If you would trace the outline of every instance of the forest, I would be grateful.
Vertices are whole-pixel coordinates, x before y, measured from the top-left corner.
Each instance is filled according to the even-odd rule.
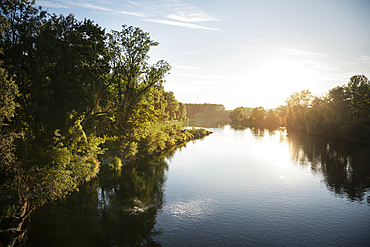
[[[314,95],[308,90],[304,90],[291,94],[285,101],[286,104],[270,110],[266,114],[266,110],[262,107],[256,107],[248,114],[247,109],[240,107],[233,110],[230,114],[233,126],[247,126],[274,127],[285,126],[288,131],[302,131],[311,134],[321,135],[361,141],[366,142],[370,142],[370,82],[366,76],[362,75],[355,75],[350,78],[348,83],[331,89],[323,96],[319,97]]]
[[[192,126],[215,127],[225,125],[230,123],[231,121],[229,117],[229,111],[226,111],[224,105],[220,104],[211,104],[207,103],[201,104],[194,104],[186,103],[185,106],[186,106],[187,116],[189,122],[188,125]]]
[[[165,76],[169,73],[170,66],[164,59],[153,64],[148,63],[150,48],[160,45],[151,39],[149,34],[137,27],[123,25],[121,30],[108,32],[90,19],[78,20],[72,15],[67,16],[52,14],[34,5],[34,1],[24,0],[1,0],[0,21],[0,59],[1,63],[0,106],[0,214],[0,238],[9,240],[8,246],[12,246],[27,231],[21,228],[25,220],[33,210],[48,202],[66,197],[81,184],[92,179],[101,170],[118,169],[125,161],[162,151],[167,148],[210,133],[203,129],[183,129],[183,123],[187,121],[185,105],[177,101],[173,93],[164,91]]]

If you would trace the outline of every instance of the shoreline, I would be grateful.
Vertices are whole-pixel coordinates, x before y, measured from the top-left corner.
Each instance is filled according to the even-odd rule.
[[[159,154],[164,152],[170,149],[187,143],[191,141],[201,139],[214,133],[210,131],[200,127],[201,128],[194,128],[193,126],[193,129],[186,129],[186,131],[193,130],[197,131],[195,133],[196,135],[192,134],[193,136],[187,139],[181,140],[176,141],[175,143],[162,149],[159,149],[150,153],[142,154],[136,156],[130,159],[122,160],[122,166],[141,159]],[[100,168],[99,171],[96,176],[97,177],[114,171],[114,169],[109,169],[105,171],[102,172],[102,171],[101,167],[104,166],[108,165],[116,158],[112,156],[110,156],[102,161],[100,164]],[[197,129],[198,130],[201,130],[202,133],[198,133]],[[117,170],[121,170],[121,167],[118,169]]]

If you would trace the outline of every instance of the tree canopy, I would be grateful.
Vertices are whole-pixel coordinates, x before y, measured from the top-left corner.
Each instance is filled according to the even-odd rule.
[[[0,29],[1,33],[0,52],[0,180],[0,222],[13,218],[12,227],[0,233],[6,235],[11,247],[24,233],[22,226],[23,222],[34,209],[49,201],[65,197],[79,185],[93,178],[100,171],[100,166],[109,168],[109,162],[116,166],[129,159],[161,151],[171,146],[207,133],[199,133],[195,130],[182,130],[183,123],[187,121],[185,105],[177,101],[173,93],[165,91],[163,85],[171,67],[164,59],[149,65],[149,53],[151,48],[160,44],[152,40],[148,33],[137,27],[123,25],[121,30],[108,32],[90,19],[78,20],[71,14],[67,16],[51,14],[35,6],[33,1],[23,0],[7,0],[0,3]]]
[[[370,83],[367,77],[363,75],[356,75],[351,77],[348,83],[342,86],[337,86],[329,90],[327,94],[321,97],[315,96],[308,90],[303,90],[299,92],[295,92],[286,99],[285,104],[273,110],[269,110],[267,115],[262,107],[257,107],[252,110],[251,114],[246,113],[246,108],[240,107],[233,110],[230,114],[230,118],[234,126],[269,127],[285,126],[290,131],[298,130],[314,134],[326,135],[363,141],[370,142]]]

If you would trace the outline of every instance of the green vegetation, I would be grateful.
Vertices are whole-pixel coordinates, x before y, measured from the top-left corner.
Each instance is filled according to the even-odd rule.
[[[288,130],[302,130],[309,133],[334,136],[344,138],[360,140],[370,142],[370,81],[363,75],[356,75],[351,78],[347,85],[339,86],[332,89],[323,97],[315,97],[307,90],[292,95],[286,100],[285,113],[285,117]]]
[[[63,199],[80,185],[96,176],[102,163],[105,170],[119,170],[124,161],[158,152],[206,133],[183,130],[183,122],[187,122],[185,105],[176,100],[172,92],[165,92],[163,86],[170,67],[166,61],[159,61],[153,65],[148,63],[150,48],[158,45],[147,33],[138,28],[123,25],[121,31],[112,31],[108,33],[100,26],[87,19],[78,22],[73,15],[64,16],[52,14],[35,7],[31,0],[8,0],[2,2],[0,8],[1,49],[0,90],[0,220],[2,224],[0,233],[12,247],[16,240],[21,238],[25,232],[22,228],[24,221],[34,209],[48,202],[59,198]]]
[[[185,104],[187,113],[187,117],[189,120],[189,125],[194,126],[199,126],[216,127],[214,126],[229,124],[230,122],[229,115],[229,111],[226,111],[224,106],[221,104]]]
[[[370,81],[363,75],[356,75],[350,78],[348,85],[338,86],[330,90],[326,95],[321,97],[315,96],[308,90],[304,90],[294,93],[285,101],[286,105],[280,106],[276,109],[267,112],[261,107],[254,108],[249,115],[244,107],[235,108],[230,114],[230,118],[233,126],[248,127],[274,127],[283,126],[287,127],[288,131],[297,130],[313,134],[324,135],[370,142]]]
[[[278,111],[274,110],[269,110],[266,115],[266,111],[263,107],[249,108],[239,107],[230,112],[229,117],[232,121],[231,125],[236,128],[241,127],[255,127],[274,128],[279,127],[281,123],[278,115]]]

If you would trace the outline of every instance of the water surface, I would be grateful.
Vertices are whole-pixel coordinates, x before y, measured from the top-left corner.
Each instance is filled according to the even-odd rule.
[[[285,131],[271,131],[255,129],[235,130],[227,126],[221,128],[212,128],[213,134],[203,139],[194,141],[156,157],[148,158],[126,166],[121,172],[102,176],[81,188],[64,202],[59,202],[47,205],[32,215],[29,227],[27,244],[31,246],[233,246],[328,246],[367,246],[370,241],[370,149],[364,145],[295,134],[288,135]]]

